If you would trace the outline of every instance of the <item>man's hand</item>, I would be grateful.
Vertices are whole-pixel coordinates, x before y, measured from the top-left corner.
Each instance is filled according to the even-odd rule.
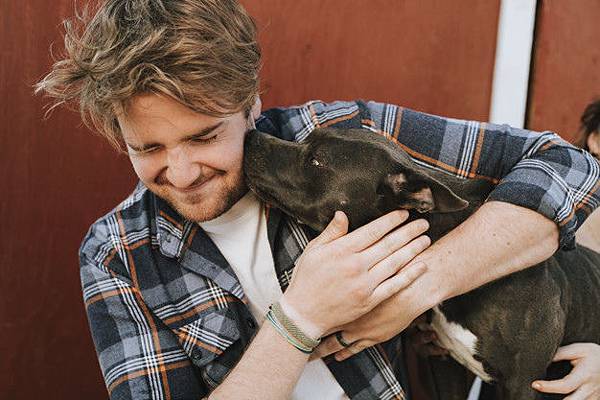
[[[334,327],[343,325],[355,320],[372,309],[385,300],[407,287],[426,271],[424,262],[406,264],[430,244],[429,237],[419,236],[428,229],[428,223],[422,219],[403,224],[409,216],[406,210],[398,210],[387,214],[348,234],[348,220],[343,212],[337,212],[335,218],[319,236],[311,241],[297,261],[291,283],[280,301],[286,315],[312,337],[320,337]]]
[[[570,373],[565,377],[561,379],[552,381],[537,381],[533,382],[532,387],[541,392],[548,393],[571,394],[564,400],[594,400],[600,398],[600,345],[592,343],[575,343],[558,349],[553,361],[569,360],[574,367]]]
[[[335,358],[339,361],[346,359],[368,347],[388,340],[402,331],[414,320],[429,307],[429,303],[423,303],[422,299],[426,297],[421,295],[412,302],[406,298],[416,292],[403,289],[397,294],[384,301],[368,313],[349,323],[329,331],[330,336],[325,337],[310,358],[313,359],[320,358],[336,352]],[[414,257],[430,244],[426,239],[412,250]],[[344,347],[333,332],[340,332],[343,340],[349,347]]]

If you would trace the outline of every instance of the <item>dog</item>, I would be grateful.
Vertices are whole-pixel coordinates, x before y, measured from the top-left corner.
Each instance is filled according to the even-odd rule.
[[[429,235],[433,242],[461,223],[483,203],[493,188],[490,182],[478,179],[465,180],[417,164],[398,146],[382,136],[367,130],[317,128],[301,143],[285,141],[255,130],[248,133],[245,139],[244,173],[248,186],[262,199],[319,232],[325,228],[337,209],[347,213],[351,231],[395,209],[408,209],[412,219],[424,217],[430,221]],[[542,398],[530,385],[532,381],[547,377],[546,372],[559,346],[575,342],[600,342],[600,254],[583,247],[570,251],[559,251],[545,262],[487,284],[470,292],[444,302],[432,311],[431,324],[441,343],[455,360],[486,382],[494,384],[499,399],[522,400]],[[457,393],[451,388],[438,388],[440,398],[445,400],[466,399],[466,393]],[[453,379],[441,373],[447,382]]]

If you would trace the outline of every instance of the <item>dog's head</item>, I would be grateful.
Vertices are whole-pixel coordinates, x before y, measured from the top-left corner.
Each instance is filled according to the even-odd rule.
[[[248,132],[245,142],[244,169],[248,185],[260,197],[318,231],[323,230],[338,209],[348,214],[351,230],[395,209],[415,210],[420,213],[443,213],[461,210],[468,206],[468,202],[458,196],[442,183],[431,176],[396,145],[380,135],[361,129],[342,130],[327,128],[315,129],[303,142],[296,143],[282,140],[257,131]]]

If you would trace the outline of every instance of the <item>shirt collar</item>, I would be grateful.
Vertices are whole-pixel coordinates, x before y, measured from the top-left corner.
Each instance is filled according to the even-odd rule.
[[[246,301],[241,285],[230,265],[213,242],[197,223],[187,220],[174,210],[164,199],[152,194],[154,205],[154,221],[156,228],[156,236],[160,253],[167,257],[177,259],[180,266],[193,272],[211,279],[218,286],[237,297],[243,302]]]
[[[154,194],[152,194],[154,209],[154,220],[159,250],[164,255],[171,258],[178,258],[181,256],[186,240],[192,229],[194,223],[185,219],[170,206],[165,200]]]

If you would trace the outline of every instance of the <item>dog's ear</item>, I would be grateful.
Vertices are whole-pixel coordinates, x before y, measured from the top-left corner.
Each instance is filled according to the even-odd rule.
[[[470,203],[458,196],[442,183],[426,174],[412,171],[410,172],[403,172],[386,175],[380,184],[377,193],[386,197],[392,196],[391,200],[395,203],[396,207],[406,209],[414,209],[419,212],[438,212],[442,213],[458,211],[466,208]]]

